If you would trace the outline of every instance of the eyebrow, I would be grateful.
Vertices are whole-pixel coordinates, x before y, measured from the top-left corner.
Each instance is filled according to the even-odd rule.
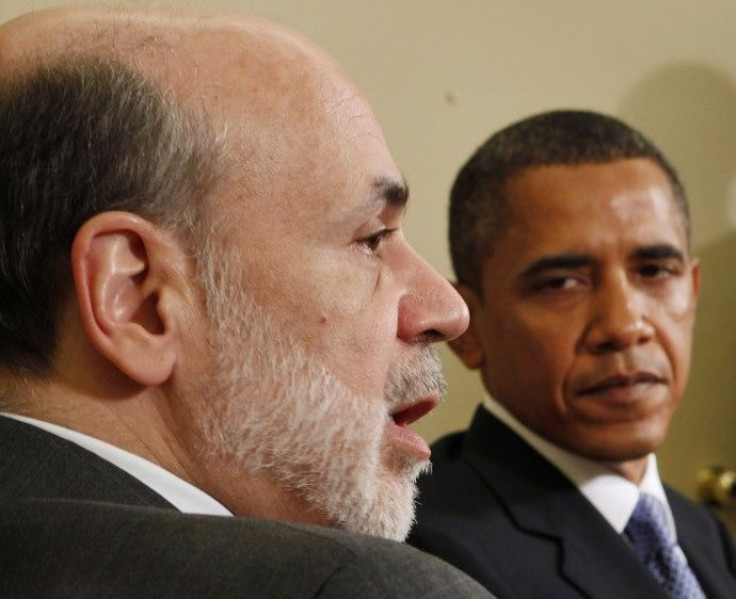
[[[409,196],[409,191],[408,187],[404,181],[400,181],[390,178],[382,177],[374,180],[373,188],[377,199],[384,202],[389,206],[402,209],[406,206]]]
[[[531,278],[546,271],[560,269],[576,269],[591,265],[594,261],[592,256],[585,254],[571,253],[552,256],[539,259],[528,267],[521,273],[521,277],[526,279]]]
[[[665,259],[675,259],[685,263],[685,253],[671,244],[663,243],[664,244],[659,244],[643,247],[634,252],[633,257],[640,260]]]
[[[547,271],[554,270],[577,269],[592,265],[595,261],[593,256],[581,253],[570,253],[546,257],[540,259],[532,264],[521,273],[522,278],[528,279]],[[631,257],[635,260],[650,260],[675,259],[681,262],[685,262],[685,256],[683,252],[671,244],[664,243],[636,248]]]

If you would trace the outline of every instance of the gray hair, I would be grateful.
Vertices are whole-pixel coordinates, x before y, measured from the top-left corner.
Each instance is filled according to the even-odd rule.
[[[172,96],[129,66],[115,60],[83,57],[17,70],[0,80],[0,273],[0,365],[17,372],[44,376],[50,372],[56,345],[57,321],[62,303],[71,284],[69,249],[78,229],[89,218],[104,211],[121,210],[138,214],[183,236],[191,236],[203,198],[213,189],[220,158],[216,141],[203,116],[184,110]]]

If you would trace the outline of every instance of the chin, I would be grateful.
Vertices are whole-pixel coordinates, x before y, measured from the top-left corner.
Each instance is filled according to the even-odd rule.
[[[551,440],[569,451],[593,460],[616,463],[639,460],[658,450],[664,441],[667,433],[667,426],[658,421],[628,422],[614,425],[594,426],[585,427],[585,430],[569,431],[558,440]]]
[[[582,448],[576,452],[594,460],[615,463],[619,463],[640,460],[657,451],[662,443],[664,436],[657,435],[656,437],[652,437],[646,436],[620,437],[610,442],[598,443],[590,447]]]
[[[408,456],[402,457],[393,454],[389,467],[383,459],[378,474],[373,482],[357,487],[352,498],[344,498],[343,510],[347,509],[341,519],[341,527],[352,531],[404,542],[414,521],[415,511],[415,501],[418,493],[416,481],[419,476],[430,469],[430,461],[418,461]]]

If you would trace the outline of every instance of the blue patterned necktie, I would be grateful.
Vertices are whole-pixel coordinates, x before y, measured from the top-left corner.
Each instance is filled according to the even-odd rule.
[[[707,599],[678,546],[667,522],[665,508],[659,500],[650,494],[642,493],[624,531],[625,535],[630,539],[638,555],[661,585],[674,597],[680,599]]]

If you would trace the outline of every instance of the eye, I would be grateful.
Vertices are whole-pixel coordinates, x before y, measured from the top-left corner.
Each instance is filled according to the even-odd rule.
[[[545,287],[550,289],[561,290],[567,289],[571,288],[577,284],[577,280],[572,277],[561,277],[550,280],[546,283]]]
[[[682,270],[678,263],[661,263],[658,262],[642,264],[638,269],[638,276],[643,279],[652,280],[658,280],[678,276]]]
[[[372,253],[377,253],[381,246],[383,241],[393,233],[396,229],[382,228],[369,236],[358,240],[358,243]]]
[[[580,285],[580,279],[572,276],[556,276],[537,281],[533,286],[534,291],[541,292],[549,292],[564,291],[572,289]]]

